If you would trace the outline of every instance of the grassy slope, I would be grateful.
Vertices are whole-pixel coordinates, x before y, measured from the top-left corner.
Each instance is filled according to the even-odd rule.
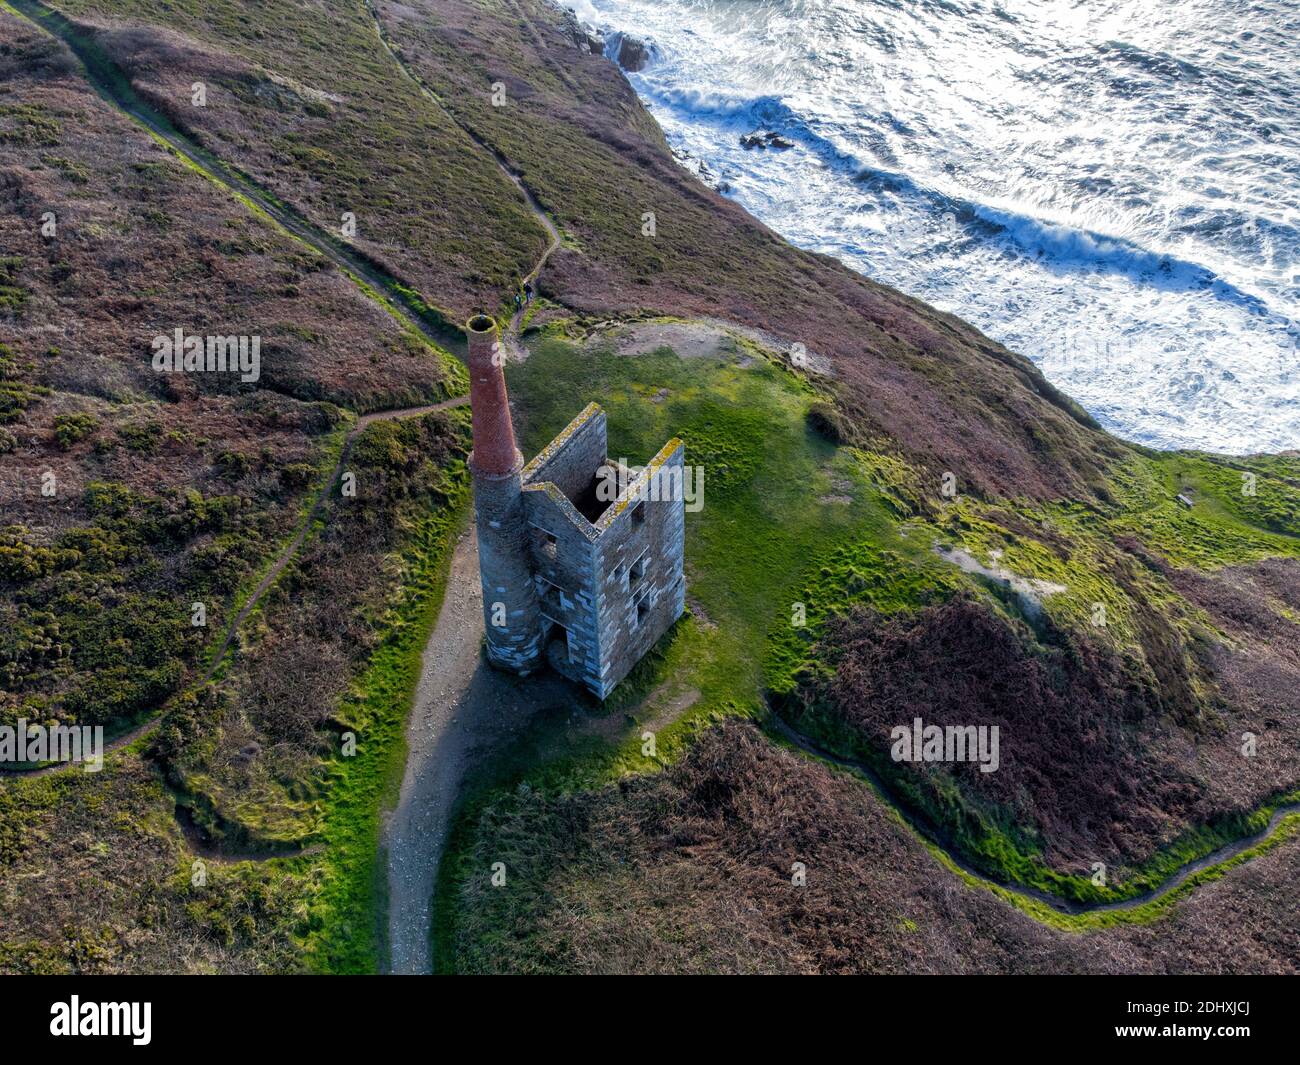
[[[818,396],[757,349],[740,343],[716,356],[682,360],[669,349],[632,359],[618,355],[607,345],[587,351],[556,334],[538,344],[525,364],[509,367],[509,383],[524,431],[521,447],[532,453],[571,420],[575,396],[598,395],[608,417],[610,454],[643,463],[672,434],[685,439],[687,464],[705,464],[705,508],[687,524],[688,594],[691,613],[634,672],[606,706],[609,715],[629,714],[656,732],[656,758],[642,756],[642,727],[629,727],[620,743],[589,742],[576,751],[548,736],[530,736],[485,778],[512,784],[522,777],[543,788],[587,788],[666,764],[688,749],[699,728],[724,716],[761,714],[761,653],[772,618],[789,614],[801,570],[821,552],[858,541],[865,533],[920,561],[921,553],[897,538],[887,511],[868,489],[856,463],[807,427],[806,413]],[[455,884],[482,873],[466,867],[473,837],[463,816],[441,870],[436,922],[445,934],[451,931]],[[699,693],[687,712],[671,724],[657,723],[654,706],[677,701],[685,693]],[[835,492],[831,480],[853,482],[853,504],[817,503],[817,497]],[[451,968],[446,934],[436,937],[440,967]],[[466,805],[471,812],[488,798],[482,791]],[[650,691],[657,695],[652,706],[640,702]]]
[[[477,3],[470,0],[377,0],[376,9],[413,70],[441,96],[460,120],[496,146],[521,173],[568,239],[539,282],[543,293],[585,313],[601,315],[645,309],[668,314],[704,313],[771,331],[786,345],[797,343],[835,363],[840,375],[837,398],[876,448],[904,454],[937,482],[946,469],[980,491],[1039,496],[1086,495],[1118,448],[1049,385],[1028,361],[1001,348],[957,320],[853,273],[832,260],[793,249],[733,203],[705,188],[678,165],[625,79],[583,40],[565,14],[540,0]],[[507,105],[493,107],[488,88],[499,81],[507,87]],[[643,214],[656,214],[656,236],[642,236]]]
[[[1173,683],[1154,656],[1153,633],[1169,641],[1180,667],[1205,642],[1240,647],[1240,635],[1189,601],[1162,568],[1134,567],[1128,540],[1170,565],[1213,571],[1269,558],[1300,558],[1300,494],[1283,479],[1294,459],[1259,460],[1258,495],[1241,496],[1239,474],[1211,456],[1168,454],[1136,457],[1115,472],[1117,504],[1098,510],[1065,505],[989,504],[961,499],[937,515],[928,538],[964,547],[983,562],[1065,588],[1045,601],[1044,615],[1063,631],[1088,633],[1126,657],[1138,682],[1155,694]],[[1115,901],[1152,889],[1179,866],[1264,827],[1277,805],[1298,799],[1293,724],[1268,739],[1267,761],[1249,766],[1238,757],[1212,771],[1251,781],[1246,794],[1232,794],[1211,776],[1202,783],[1210,795],[1205,822],[1169,819],[1157,826],[1163,834],[1136,855],[1103,855],[1113,869],[1110,883],[1100,889],[1085,876],[1055,868],[1062,862],[1043,853],[1050,845],[1025,817],[974,799],[946,777],[926,779],[890,761],[879,735],[862,735],[832,713],[801,713],[799,723],[832,750],[868,761],[888,781],[893,795],[930,822],[969,859],[995,877],[1086,902]],[[1197,747],[1234,752],[1244,731],[1266,734],[1271,705],[1229,706],[1211,678],[1189,665],[1188,681],[1196,720],[1180,722],[1196,739],[1189,761],[1197,769]],[[861,563],[850,553],[835,554],[801,594],[812,605],[812,628],[856,603],[889,613],[901,604],[861,584]],[[810,649],[804,634],[777,629],[766,681],[778,698],[794,693],[819,671],[828,647]],[[1016,598],[975,583],[1014,624],[1026,622]],[[1289,652],[1279,647],[1276,660],[1258,653],[1258,669],[1284,667]],[[1173,499],[1178,491],[1193,491],[1198,503],[1189,511]],[[1272,600],[1275,621],[1287,627],[1288,608]],[[1106,607],[1106,629],[1092,625],[1097,603]],[[1054,547],[1069,544],[1065,558]]]
[[[246,626],[212,688],[190,692],[180,670],[158,699],[108,702],[104,685],[146,677],[157,653],[183,650],[194,668],[209,664],[220,633],[305,516],[338,452],[350,414],[310,397],[321,390],[353,410],[435,399],[464,386],[463,371],[341,274],[171,155],[91,93],[74,59],[22,20],[0,11],[4,94],[21,91],[23,107],[0,106],[7,181],[18,199],[0,218],[8,248],[7,284],[24,298],[6,309],[4,479],[6,517],[26,524],[6,533],[0,614],[5,618],[4,660],[16,666],[0,693],[2,714],[71,719],[78,677],[96,682],[94,711],[153,715],[173,693],[157,742],[126,750],[98,777],[75,773],[1,782],[0,887],[7,917],[0,965],[17,971],[259,970],[313,967],[373,970],[382,954],[376,836],[380,806],[402,764],[401,731],[423,636],[440,599],[452,528],[464,512],[463,416],[430,432],[377,422],[356,442],[350,461],[363,492],[342,514],[336,499]],[[265,335],[263,385],[307,392],[303,399],[203,380],[160,381],[148,368],[148,337],[176,322],[192,328],[236,322]],[[315,843],[307,856],[251,862],[211,861],[205,888],[189,883],[195,854],[171,811],[184,804],[208,846],[277,850]],[[269,683],[287,673],[284,645],[311,658],[312,706],[281,705],[285,722],[258,709]],[[198,598],[207,602],[210,640],[156,633]],[[30,224],[32,204],[58,204],[61,239],[43,244]],[[24,484],[45,468],[58,472],[62,499],[51,505]],[[360,737],[356,760],[337,759],[334,736],[344,723]],[[348,640],[352,662],[327,641],[335,631]],[[60,322],[59,348],[48,343],[50,320]],[[93,307],[110,308],[112,317],[91,320]]]
[[[440,883],[436,943],[443,970],[526,956],[530,950],[497,930],[535,928],[518,934],[541,950],[555,915],[537,894],[558,870],[545,856],[585,847],[586,832],[569,819],[536,826],[536,839],[500,818],[502,806],[524,781],[538,804],[605,795],[612,781],[660,768],[687,753],[703,727],[729,715],[761,716],[764,689],[780,697],[799,688],[803,672],[820,668],[812,649],[827,620],[863,604],[886,614],[911,611],[962,592],[1023,623],[1003,593],[939,560],[930,547],[937,539],[961,543],[985,560],[996,545],[1017,573],[1068,584],[1068,593],[1047,600],[1049,617],[1066,628],[1086,624],[1095,598],[1114,604],[1109,638],[1139,659],[1143,650],[1125,616],[1137,597],[1183,602],[1156,573],[1135,590],[1104,578],[1118,536],[1141,530],[1155,548],[1182,544],[1181,561],[1219,566],[1300,551],[1296,538],[1266,528],[1294,504],[1284,480],[1261,477],[1258,497],[1234,498],[1223,465],[1197,456],[1135,456],[1116,476],[1118,501],[1103,509],[982,504],[966,498],[929,513],[917,499],[918,472],[884,455],[833,445],[809,428],[807,413],[819,400],[814,389],[753,349],[722,359],[681,359],[669,350],[634,358],[578,347],[555,333],[510,375],[530,448],[545,442],[570,417],[574,396],[598,395],[609,413],[611,453],[639,460],[672,431],[687,441],[687,461],[705,465],[705,508],[687,519],[688,589],[696,612],[633,677],[614,710],[634,709],[620,742],[565,748],[551,738],[533,735],[489,774],[462,813]],[[929,792],[861,737],[822,721],[821,742],[876,763],[900,800],[993,877],[1084,901],[1125,899],[1157,885],[1175,868],[1267,823],[1271,802],[1249,814],[1189,827],[1138,865],[1114,870],[1109,887],[1098,890],[1087,877],[1053,868],[1014,821],[949,787]],[[1200,874],[1173,894],[1130,911],[1069,917],[962,873],[1053,927],[1074,931],[1153,921],[1199,885],[1241,863],[1241,858]],[[638,702],[650,691],[659,705],[685,690],[701,696],[682,720],[657,735],[658,759],[642,755],[641,729],[655,716]],[[541,877],[488,902],[482,892],[485,854]],[[1068,567],[1015,521],[1016,534],[998,523],[1016,517],[1057,530],[1074,548]],[[1172,501],[1169,489],[1193,486],[1202,494],[1191,512]],[[809,626],[795,629],[789,621],[793,603],[805,603]],[[741,370],[735,359],[758,354],[755,365]],[[1288,838],[1289,828],[1262,846],[1265,851]],[[851,505],[821,500],[848,493]],[[470,914],[489,904],[493,918]],[[820,722],[801,718],[800,726],[815,730]]]
[[[339,405],[359,408],[446,394],[447,363],[356,291],[346,278],[181,164],[90,92],[77,65],[63,49],[21,20],[3,13],[5,93],[23,96],[22,114],[42,117],[39,137],[1,117],[10,205],[1,217],[11,287],[23,293],[23,305],[6,317],[0,371],[5,396],[3,460],[5,663],[4,715],[99,721],[113,727],[151,711],[212,650],[248,583],[294,527],[312,492],[311,475],[338,445]],[[150,338],[183,323],[187,329],[258,333],[264,343],[261,388],[213,375],[165,378],[149,369]],[[44,241],[31,221],[56,205],[61,235]],[[207,604],[207,629],[189,626],[190,603]],[[47,471],[57,477],[58,495],[45,500],[38,488]]]
[[[381,808],[395,797],[405,760],[403,731],[425,641],[440,603],[455,533],[464,516],[468,484],[462,459],[427,473],[426,490],[412,484],[366,519],[394,527],[391,553],[366,565],[384,571],[385,580],[361,582],[360,618],[348,618],[344,596],[332,596],[335,626],[348,626],[359,648],[353,674],[346,687],[332,711],[323,747],[318,737],[290,764],[283,757],[268,771],[255,763],[243,780],[230,779],[223,755],[249,738],[240,692],[280,664],[259,654],[308,625],[321,604],[273,594],[241,655],[212,688],[173,701],[157,740],[114,756],[102,777],[73,773],[6,783],[0,790],[6,830],[0,842],[0,883],[13,924],[0,949],[0,964],[8,971],[277,971],[374,972],[384,957],[383,901],[386,876],[377,844]],[[333,526],[347,526],[337,498],[302,555],[310,571],[328,559]],[[236,854],[306,845],[301,855],[244,861],[208,857],[208,845],[225,852],[232,843]],[[202,834],[203,850],[181,837],[171,810],[176,803],[187,807]],[[79,870],[82,888],[70,895],[46,875],[50,867]],[[343,757],[337,739],[346,731],[358,737],[356,755]],[[207,858],[207,884],[191,883],[196,857]],[[72,849],[88,836],[95,841],[86,857],[75,859]],[[68,823],[81,826],[66,836],[59,827]],[[453,431],[463,439],[464,416]],[[354,464],[364,480],[368,466]]]
[[[456,968],[469,972],[693,973],[768,972],[827,973],[1295,973],[1300,933],[1294,926],[1292,882],[1300,857],[1293,830],[1219,879],[1213,873],[1166,903],[1133,913],[1066,919],[970,877],[924,846],[862,782],[768,743],[755,729],[731,722],[709,731],[666,771],[593,790],[563,793],[528,786],[498,791],[480,809],[478,842],[467,847],[454,954]],[[507,863],[507,884],[489,887],[487,869],[494,860]],[[801,887],[790,882],[797,861],[807,879]]]
[[[419,292],[424,300],[458,324],[475,308],[495,306],[545,247],[545,235],[491,159],[396,69],[364,4],[338,1],[306,6],[286,0],[257,3],[255,11],[234,0],[69,0],[51,5],[77,19],[107,27],[99,42],[129,72],[136,90],[176,124],[323,229],[338,234],[343,212],[355,213],[357,230],[350,242]],[[207,105],[194,108],[190,98],[194,81],[208,85]]]
[[[312,914],[305,952],[313,970],[360,973],[382,971],[388,929],[384,923],[387,873],[379,843],[380,813],[396,802],[406,761],[405,723],[418,680],[424,647],[441,605],[454,541],[468,505],[468,479],[463,465],[457,466],[446,485],[447,503],[418,523],[402,556],[401,595],[381,624],[384,636],[340,708],[347,725],[364,739],[355,758],[335,761],[329,769],[328,807],[321,820],[327,858],[317,910]]]
[[[996,540],[1035,576],[1057,564],[1027,538],[1008,531],[1024,514],[1067,533],[1108,563],[1128,565],[1105,548],[1117,531],[1141,532],[1177,560],[1209,565],[1289,551],[1290,541],[1274,534],[1293,507],[1269,477],[1266,513],[1229,493],[1223,466],[1195,457],[1151,460],[1100,435],[1027,364],[958,322],[818,258],[791,250],[735,207],[694,184],[673,164],[657,132],[621,78],[571,34],[557,14],[530,0],[511,5],[444,2],[431,15],[422,0],[401,7],[376,4],[413,70],[442,95],[458,118],[497,144],[564,227],[567,246],[541,281],[544,292],[592,313],[648,307],[717,314],[764,326],[833,359],[841,376],[832,388],[860,451],[833,450],[803,425],[812,394],[765,363],[746,371],[646,358],[647,373],[602,361],[600,384],[610,390],[612,445],[640,458],[679,431],[709,468],[708,505],[689,534],[693,592],[703,608],[639,673],[623,698],[668,686],[702,694],[688,718],[660,735],[660,761],[684,751],[694,726],[719,714],[754,711],[769,670],[794,668],[800,650],[781,635],[790,603],[801,596],[815,622],[854,599],[894,612],[963,589],[989,592],[937,563],[928,550],[936,532],[982,553]],[[393,70],[358,3],[240,5],[66,0],[63,10],[100,20],[119,14],[179,30],[183,38],[136,30],[106,33],[103,44],[130,62],[138,90],[323,227],[360,195],[361,244],[445,308],[492,302],[542,237],[494,166]],[[356,928],[373,896],[363,828],[350,872],[323,872],[330,909],[353,918],[309,933],[309,956],[324,967],[362,968],[376,958],[369,931]],[[511,383],[530,415],[530,446],[569,419],[574,395],[592,391],[589,363],[555,341]],[[1067,613],[1095,592],[1117,607],[1113,639],[1141,663],[1149,657],[1124,608],[1155,587],[1162,607],[1177,599],[1155,580],[1131,589],[1079,563]],[[648,765],[631,742],[546,761],[534,779],[566,787],[595,785]],[[1166,495],[1181,476],[1210,486],[1208,504],[1185,516]],[[938,472],[948,468],[979,497],[945,508],[936,496]],[[372,663],[374,689],[405,690],[400,652]],[[348,804],[355,788],[362,827],[381,790],[367,773],[338,789]],[[852,504],[822,503],[832,477],[818,468],[828,461],[854,486]],[[206,79],[219,90],[207,110],[187,107],[189,82]],[[647,242],[638,233],[647,203],[659,216],[661,239]],[[506,76],[512,106],[490,109],[486,89]],[[291,795],[302,781],[291,773],[282,806],[313,802]],[[519,763],[555,751],[544,737]],[[648,400],[659,386],[677,390],[670,404]],[[321,67],[321,50],[350,61]],[[899,518],[931,521],[917,534]],[[775,634],[777,651],[764,662],[763,645]],[[391,772],[389,746],[373,767]]]

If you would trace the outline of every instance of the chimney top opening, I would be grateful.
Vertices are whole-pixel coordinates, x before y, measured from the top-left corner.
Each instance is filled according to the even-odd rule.
[[[484,314],[477,314],[469,319],[468,324],[468,329],[472,332],[482,333],[491,332],[495,327],[495,323],[492,318]]]

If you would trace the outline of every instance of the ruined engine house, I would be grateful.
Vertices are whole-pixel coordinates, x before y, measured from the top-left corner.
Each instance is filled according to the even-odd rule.
[[[682,614],[685,606],[683,443],[670,439],[642,470],[633,471],[608,459],[605,413],[592,402],[527,465],[516,445],[495,322],[478,314],[467,323],[473,428],[472,475],[488,657],[494,666],[525,675],[547,663],[603,700]]]

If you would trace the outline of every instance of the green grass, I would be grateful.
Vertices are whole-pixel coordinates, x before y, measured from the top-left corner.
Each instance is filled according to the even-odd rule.
[[[1296,836],[1300,829],[1300,814],[1293,814],[1283,819],[1270,836],[1231,858],[1195,873],[1172,890],[1154,899],[1127,909],[1094,911],[1075,914],[1064,914],[1043,903],[982,880],[956,868],[948,857],[931,847],[943,864],[955,872],[969,885],[989,890],[1005,901],[1045,924],[1068,932],[1084,932],[1125,925],[1144,925],[1168,915],[1175,905],[1201,886],[1220,879],[1233,869],[1270,851]]]
[[[1191,453],[1154,453],[1120,468],[1115,478],[1123,511],[1110,519],[1111,528],[1135,535],[1177,565],[1208,569],[1275,556],[1300,557],[1300,488],[1286,478],[1289,466],[1283,457],[1270,462],[1256,458],[1254,471],[1243,471],[1228,461]],[[1242,472],[1256,472],[1253,496],[1245,493]],[[1195,503],[1189,510],[1175,501],[1178,492],[1189,492]]]
[[[642,464],[672,435],[684,439],[686,463],[704,466],[704,505],[698,513],[687,513],[686,562],[690,611],[610,697],[604,712],[627,715],[625,738],[613,743],[593,738],[577,747],[554,743],[554,724],[542,723],[472,782],[462,799],[443,858],[434,908],[435,967],[442,972],[455,968],[448,946],[454,933],[456,885],[464,878],[478,812],[496,789],[518,785],[562,791],[600,787],[624,775],[657,771],[681,756],[698,731],[725,716],[759,716],[765,712],[763,652],[772,632],[790,628],[792,609],[823,557],[862,557],[875,549],[894,553],[884,564],[898,577],[892,594],[902,602],[914,572],[897,563],[903,558],[926,564],[927,550],[901,534],[892,501],[869,481],[859,453],[833,445],[808,427],[807,410],[822,397],[800,379],[763,357],[743,368],[729,355],[683,360],[668,348],[633,358],[616,355],[608,346],[585,350],[552,330],[524,363],[507,367],[525,454],[535,453],[568,423],[590,397],[597,397],[607,416],[610,455]],[[641,732],[653,713],[640,705],[651,692],[660,704],[689,691],[700,693],[693,705],[669,726],[656,729],[656,758],[643,756]],[[822,502],[829,495],[850,495],[852,503]]]
[[[1300,557],[1300,490],[1295,487],[1287,458],[1256,457],[1249,471],[1226,459],[1187,453],[1152,453],[1132,456],[1112,470],[1113,504],[1101,509],[1066,503],[987,502],[964,498],[946,507],[937,520],[942,539],[962,546],[987,565],[999,551],[997,564],[1024,578],[1042,580],[1065,588],[1043,599],[1043,611],[1063,630],[1086,631],[1141,663],[1148,653],[1141,636],[1144,625],[1149,633],[1154,618],[1188,648],[1216,627],[1209,618],[1186,601],[1159,572],[1137,561],[1123,543],[1134,541],[1172,566],[1207,572],[1276,557]],[[1254,494],[1243,493],[1243,472],[1255,473]],[[1092,618],[1097,604],[1105,606],[1105,626],[1096,628]],[[1180,492],[1195,500],[1190,509],[1176,501]]]
[[[1273,557],[1300,556],[1300,492],[1286,479],[1293,473],[1288,459],[1254,459],[1255,495],[1242,494],[1242,471],[1215,457],[1181,453],[1152,453],[1134,457],[1114,470],[1115,505],[1103,510],[1066,504],[1031,505],[959,499],[936,516],[934,528],[916,526],[916,539],[941,539],[964,547],[986,564],[996,562],[1019,576],[1064,585],[1064,591],[1044,597],[1043,610],[1062,631],[1089,631],[1141,665],[1146,660],[1136,615],[1155,609],[1187,648],[1206,621],[1156,572],[1132,565],[1131,556],[1116,545],[1117,537],[1133,537],[1177,566],[1211,569]],[[1103,888],[1086,876],[1060,872],[1042,861],[1040,841],[1004,811],[976,806],[949,781],[922,779],[893,763],[875,744],[815,710],[802,716],[798,726],[830,752],[866,763],[886,783],[892,799],[927,822],[953,851],[994,878],[1088,905],[1121,901],[1152,891],[1184,865],[1264,829],[1276,808],[1300,800],[1300,790],[1280,788],[1256,810],[1220,817],[1210,824],[1193,826]],[[769,689],[780,699],[797,689],[801,674],[826,670],[809,648],[826,617],[859,602],[885,613],[924,605],[961,587],[980,592],[1006,614],[1020,616],[1015,599],[957,573],[935,574],[933,566],[908,566],[892,552],[867,543],[833,553],[803,594],[810,604],[808,630],[774,629],[767,668]],[[1106,626],[1099,630],[1090,624],[1094,603],[1106,604]],[[1176,501],[1179,492],[1190,492],[1195,501],[1190,510]],[[1051,544],[1068,543],[1064,558]],[[906,475],[896,473],[892,480],[906,487]]]
[[[687,515],[686,557],[688,597],[702,606],[705,625],[695,639],[708,646],[709,670],[696,662],[697,686],[719,699],[757,700],[762,687],[761,648],[774,624],[790,618],[803,573],[815,557],[864,539],[897,542],[895,516],[868,483],[851,452],[835,447],[808,427],[805,415],[818,394],[774,363],[761,359],[743,369],[730,357],[682,359],[668,349],[628,359],[605,347],[589,351],[553,335],[540,342],[527,362],[508,368],[511,393],[521,414],[523,451],[534,454],[578,413],[585,397],[597,397],[607,415],[610,455],[643,464],[673,435],[684,440],[686,464],[703,466],[703,508]],[[819,502],[821,496],[852,495],[851,504]],[[832,479],[853,484],[848,492],[833,488]]]
[[[300,943],[305,966],[323,974],[381,972],[386,956],[386,876],[379,834],[382,811],[396,804],[406,760],[405,728],[420,674],[422,655],[442,603],[455,539],[469,509],[469,476],[464,461],[457,459],[442,471],[429,503],[414,509],[414,519],[395,519],[405,531],[397,556],[398,572],[386,609],[372,621],[378,640],[362,669],[351,680],[335,716],[358,739],[355,756],[327,756],[310,790],[302,796],[282,796],[270,804],[217,789],[219,802],[209,797],[210,783],[201,772],[186,776],[186,801],[213,808],[243,842],[272,853],[279,847],[309,845],[315,853],[266,863],[302,885],[303,909]],[[379,438],[399,432],[399,422],[374,422],[358,440],[352,456],[364,467],[382,466],[384,455],[400,463],[407,458],[403,451],[391,456]],[[468,412],[462,409],[448,412],[463,439],[468,437]],[[328,510],[317,517],[303,548],[329,519]]]
[[[385,635],[341,707],[341,715],[358,737],[357,753],[351,758],[336,757],[329,768],[321,837],[326,846],[304,946],[309,966],[317,972],[363,973],[380,971],[386,954],[386,871],[382,864],[379,837],[381,811],[397,803],[407,753],[404,731],[418,681],[423,651],[442,602],[455,536],[467,512],[470,485],[463,461],[448,473],[443,489],[449,501],[445,507],[429,510],[403,555],[403,593],[384,620]]]
[[[1116,472],[1116,502],[1107,509],[999,504],[963,499],[924,519],[914,469],[894,456],[834,445],[808,427],[808,410],[822,399],[806,382],[766,359],[742,369],[731,356],[684,360],[668,349],[633,358],[575,345],[553,327],[526,362],[508,369],[527,454],[541,448],[594,395],[607,413],[610,455],[642,462],[673,434],[686,441],[686,462],[705,465],[705,508],[687,516],[688,595],[696,608],[616,692],[608,711],[629,712],[623,740],[559,747],[542,723],[473,783],[455,819],[435,900],[435,963],[439,971],[454,971],[455,901],[467,876],[480,814],[499,790],[521,786],[561,792],[602,787],[624,775],[653,772],[680,757],[698,731],[725,715],[763,716],[765,691],[779,698],[797,689],[803,671],[826,669],[810,651],[827,618],[861,605],[886,613],[916,609],[964,590],[1017,617],[1016,604],[933,553],[936,540],[960,543],[986,561],[994,548],[1015,573],[1067,585],[1068,591],[1045,601],[1051,616],[1067,628],[1087,622],[1094,601],[1107,602],[1113,619],[1108,637],[1130,650],[1139,646],[1126,611],[1132,591],[1110,574],[1117,536],[1140,528],[1155,549],[1173,539],[1184,545],[1183,564],[1218,565],[1295,552],[1295,539],[1274,528],[1294,489],[1265,466],[1257,497],[1222,498],[1241,472],[1199,456],[1140,456]],[[1107,888],[1045,865],[1034,836],[1000,812],[976,808],[955,788],[928,790],[846,729],[809,729],[827,749],[871,764],[888,784],[891,800],[940,830],[946,846],[995,879],[1088,905],[1129,900],[1153,890],[1184,865],[1265,828],[1275,809],[1300,797],[1279,793],[1258,810],[1190,829]],[[961,875],[1055,927],[1081,929],[1153,920],[1188,891],[1247,859],[1241,855],[1198,874],[1170,894],[1122,911],[1095,911],[1073,917],[969,873]],[[701,692],[692,709],[656,736],[657,758],[642,755],[640,700],[650,693]],[[1199,504],[1189,512],[1172,499],[1194,477]],[[1175,597],[1170,587],[1152,578],[1141,588],[1154,603]],[[1291,821],[1245,854],[1262,853],[1295,830]],[[1043,538],[1008,531],[1013,519],[1043,528]],[[1052,534],[1072,545],[1065,559],[1049,547]],[[794,603],[804,603],[806,627],[790,624]],[[822,502],[829,495],[851,495],[851,504]]]

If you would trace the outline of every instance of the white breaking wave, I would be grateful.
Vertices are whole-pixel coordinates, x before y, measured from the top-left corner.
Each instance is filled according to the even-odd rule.
[[[889,0],[585,0],[569,6],[592,27],[654,41],[654,62],[629,78],[679,154],[704,163],[725,192],[796,244],[835,255],[848,265],[963,317],[1038,363],[1048,377],[1115,432],[1146,444],[1240,453],[1300,448],[1300,98],[1293,53],[1300,15],[1283,0],[1103,0],[1085,7],[1070,0],[922,0],[904,5]],[[743,148],[742,135],[775,132],[792,148]]]

